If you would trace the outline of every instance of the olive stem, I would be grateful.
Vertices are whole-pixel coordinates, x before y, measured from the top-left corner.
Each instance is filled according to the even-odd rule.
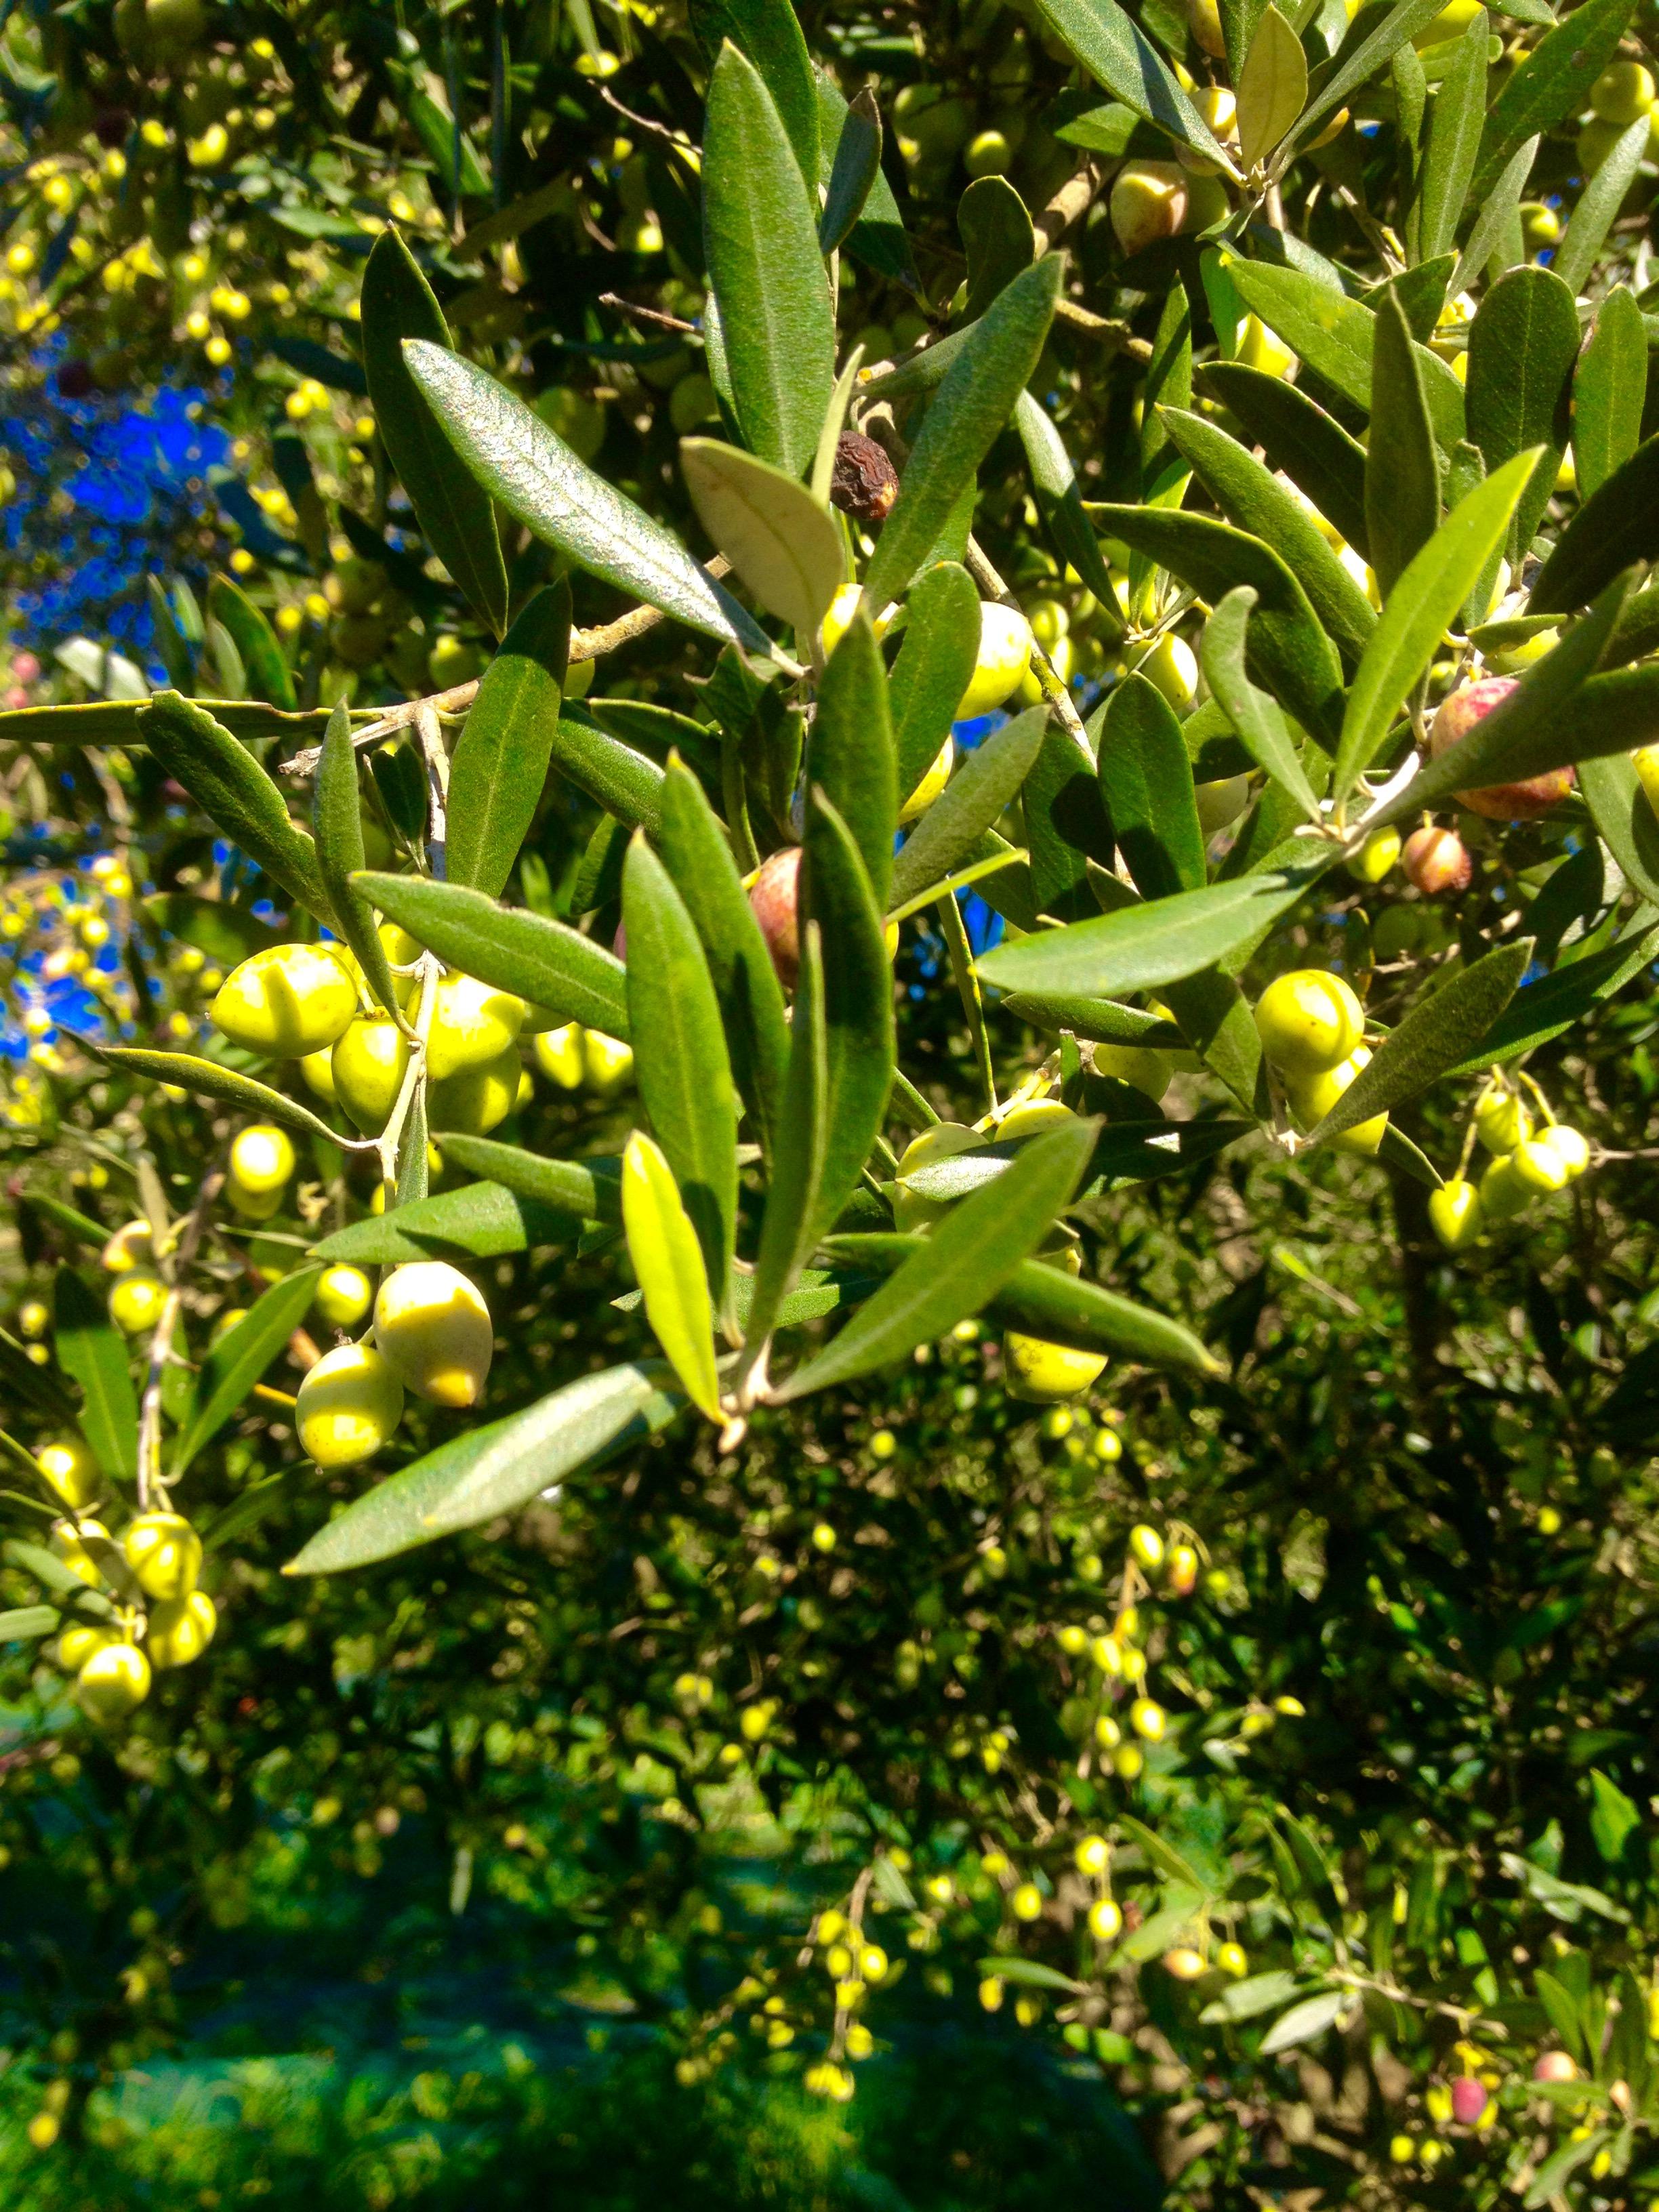
[[[382,1182],[390,1188],[396,1188],[400,1141],[419,1086],[423,1083],[441,964],[434,955],[426,953],[420,960],[421,993],[415,1030],[415,1041],[392,1109],[380,1139],[372,1140],[380,1152]]]
[[[1033,635],[1030,646],[1031,664],[1046,700],[1059,721],[1085,755],[1091,775],[1095,765],[1083,724],[1068,691],[1044,648]],[[1020,611],[1018,600],[971,534],[968,538],[964,562],[977,586],[1000,603]]]

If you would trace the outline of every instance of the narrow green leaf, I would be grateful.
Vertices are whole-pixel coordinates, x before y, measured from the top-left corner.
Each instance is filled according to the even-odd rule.
[[[904,472],[898,497],[885,520],[866,576],[865,601],[877,610],[904,592],[937,543],[1036,364],[1050,326],[1063,275],[1064,257],[1049,253],[1009,284],[972,329],[939,387]]]
[[[1342,670],[1336,649],[1319,623],[1301,583],[1278,553],[1259,538],[1206,515],[1117,505],[1097,505],[1090,510],[1112,532],[1189,584],[1212,605],[1238,585],[1248,585],[1257,592],[1258,605],[1249,631],[1251,672],[1307,729],[1328,744],[1334,744],[1341,714]]]
[[[898,788],[902,800],[915,789],[943,747],[977,660],[981,621],[978,592],[965,568],[955,562],[940,562],[926,570],[908,596],[906,627],[888,685]]]
[[[1141,896],[1152,902],[1199,889],[1206,883],[1205,838],[1199,823],[1191,768],[1180,723],[1162,693],[1145,676],[1131,673],[1109,692],[1099,729],[1097,771],[1115,842]]]
[[[1202,364],[1194,374],[1203,391],[1233,412],[1252,441],[1263,446],[1272,466],[1286,473],[1347,543],[1363,556],[1369,554],[1364,504],[1364,449],[1329,415],[1299,388],[1279,378],[1236,362],[1212,362]]]
[[[483,370],[434,343],[410,338],[404,349],[412,383],[430,407],[441,430],[481,487],[525,526],[578,567],[703,634],[763,654],[770,649],[764,634],[737,601],[712,579],[672,533],[584,464],[531,409]]]
[[[797,478],[742,450],[710,438],[685,438],[680,443],[681,471],[700,520],[716,547],[730,562],[737,574],[766,611],[793,628],[808,650],[836,592],[846,577],[841,534],[830,513]]]
[[[705,248],[738,423],[750,449],[793,477],[800,477],[811,463],[834,380],[835,323],[817,240],[816,162],[811,194],[776,106],[759,70],[729,41],[723,46],[712,72],[704,126],[702,178]]]
[[[1003,996],[1002,1007],[1015,1018],[1053,1032],[1068,1031],[1086,1041],[1152,1048],[1182,1049],[1187,1041],[1181,1030],[1161,1016],[1110,1000],[1091,997],[1012,992]]]
[[[1035,1139],[994,1182],[965,1200],[940,1221],[919,1250],[855,1313],[828,1346],[793,1373],[775,1395],[781,1402],[852,1380],[945,1334],[957,1321],[981,1309],[1001,1288],[1048,1231],[1073,1194],[1092,1148],[1097,1124],[1079,1121],[1056,1127]]]
[[[568,1207],[562,1194],[546,1200],[491,1182],[468,1185],[404,1205],[382,1216],[369,1217],[332,1233],[313,1249],[313,1259],[363,1265],[393,1265],[413,1260],[461,1255],[479,1259],[579,1242],[588,1212],[580,1203]],[[614,1200],[605,1218],[612,1222],[620,1217]],[[604,1163],[608,1173],[616,1170],[615,1161]],[[573,1164],[548,1163],[550,1168]]]
[[[1627,565],[1653,560],[1659,552],[1659,436],[1646,441],[1583,501],[1543,565],[1527,604],[1531,613],[1570,611],[1599,595]]]
[[[481,981],[627,1042],[630,1036],[623,964],[608,950],[556,921],[520,909],[508,909],[477,890],[420,878],[365,871],[360,886],[379,908],[447,963]]]
[[[628,946],[626,979],[631,1033],[651,1042],[635,1061],[639,1092],[702,1245],[710,1285],[717,1300],[723,1298],[733,1249],[737,1198],[737,1115],[731,1070],[713,979],[695,926],[665,866],[637,832],[624,862],[623,902]]]
[[[1302,112],[1308,94],[1308,64],[1300,39],[1275,6],[1268,4],[1260,20],[1237,82],[1237,125],[1242,160],[1246,171],[1256,168],[1288,134]]]
[[[1578,763],[1577,782],[1598,833],[1628,882],[1648,901],[1659,905],[1659,825],[1632,762],[1622,748],[1613,757]]]
[[[0,1643],[14,1643],[31,1640],[52,1633],[58,1626],[62,1616],[57,1608],[45,1604],[0,1611]]]
[[[849,104],[836,141],[818,229],[819,249],[827,256],[840,248],[858,221],[879,177],[883,136],[878,106],[872,89],[866,85]]]
[[[822,933],[817,923],[810,921],[804,931],[790,1037],[789,1060],[771,1181],[769,1185],[749,1308],[744,1324],[746,1340],[758,1351],[770,1335],[811,1251],[811,1235],[817,1218],[829,1135],[829,1067],[826,1034]]]
[[[184,1474],[200,1450],[239,1408],[307,1315],[320,1277],[320,1268],[303,1268],[283,1279],[263,1293],[251,1310],[213,1346],[206,1358],[198,1389],[196,1408],[173,1453],[173,1475]]]
[[[1537,461],[1531,451],[1516,455],[1468,495],[1400,578],[1350,690],[1333,780],[1333,793],[1340,802],[1380,751],[1407,696],[1424,674],[1473,584],[1505,536],[1514,508]]]
[[[811,1226],[809,1244],[834,1220],[854,1189],[884,1119],[894,1066],[893,981],[884,940],[882,915],[851,830],[823,792],[814,787],[809,793],[799,896],[803,918],[820,924],[823,944],[835,947],[835,957],[825,963],[824,995],[827,1075],[827,1135],[818,1206]]]
[[[1477,11],[1462,36],[1433,102],[1419,195],[1419,251],[1424,260],[1431,260],[1454,247],[1479,152],[1486,111],[1490,19],[1483,8]]]
[[[1473,963],[1431,995],[1417,1002],[1312,1133],[1310,1145],[1317,1146],[1420,1094],[1463,1057],[1469,1038],[1485,1034],[1508,1006],[1532,957],[1533,940],[1528,938],[1501,946]]]
[[[210,615],[223,626],[234,643],[253,696],[284,711],[295,711],[297,703],[293,678],[281,645],[264,615],[229,578],[216,574],[209,585],[208,605]]]
[[[848,250],[878,274],[915,292],[920,289],[911,251],[894,193],[884,175],[877,171],[864,210],[846,240]],[[821,138],[817,181],[827,187],[834,176],[827,149],[838,146],[849,106],[825,69],[813,66],[818,104]]]
[[[1568,435],[1571,379],[1581,339],[1573,295],[1552,270],[1531,265],[1512,270],[1488,291],[1469,329],[1467,399],[1468,434],[1483,455],[1489,479],[1512,456],[1528,447],[1537,453],[1533,476],[1516,503],[1508,538],[1508,557],[1515,568],[1529,545],[1551,493]],[[1609,576],[1624,562],[1615,562]]]
[[[1201,2024],[1225,2026],[1285,2005],[1288,2000],[1310,1993],[1310,1985],[1299,1982],[1295,1972],[1279,1969],[1249,1976],[1224,1989],[1218,1998],[1205,2007],[1199,2015]]]
[[[220,832],[237,845],[286,892],[319,920],[331,926],[335,921],[323,884],[312,839],[291,822],[281,792],[240,742],[201,705],[171,691],[161,691],[137,712],[138,733],[164,773],[180,785],[210,817]]]
[[[380,1004],[394,1020],[401,1020],[387,956],[378,935],[372,908],[350,879],[365,864],[357,756],[351,739],[349,715],[343,704],[331,716],[313,783],[313,825],[319,868],[341,933]]]
[[[1477,197],[1477,214],[1460,255],[1449,289],[1455,297],[1495,259],[1501,259],[1505,267],[1512,266],[1513,239],[1519,237],[1517,210],[1540,144],[1537,137],[1530,137],[1519,147],[1502,171],[1490,193]]]
[[[1322,819],[1321,808],[1276,702],[1250,684],[1245,669],[1249,619],[1257,600],[1255,592],[1241,586],[1222,599],[1206,623],[1200,643],[1200,663],[1207,686],[1256,763],[1287,791],[1312,822]]]
[[[363,356],[372,405],[388,457],[416,509],[424,537],[481,618],[497,636],[507,628],[507,584],[489,486],[477,480],[435,418],[433,396],[422,388],[401,349],[404,339],[425,341],[434,349],[449,349],[450,334],[436,299],[397,230],[388,227],[377,240],[364,270],[362,305]]]
[[[1632,456],[1639,443],[1648,375],[1648,345],[1645,323],[1635,297],[1627,286],[1619,285],[1601,305],[1591,339],[1580,356],[1573,380],[1572,447],[1579,497],[1588,500]]]
[[[917,823],[893,864],[887,909],[902,906],[931,884],[943,880],[973,852],[984,832],[994,825],[1020,790],[1042,744],[1048,711],[1045,707],[1032,708],[1005,725],[965,757],[943,793]]]
[[[1193,1332],[1176,1321],[1100,1286],[1037,1260],[1025,1260],[989,1304],[989,1315],[997,1323],[1085,1350],[1101,1351],[1153,1366],[1179,1368],[1212,1378],[1225,1372],[1224,1363],[1215,1358]]]
[[[1180,143],[1201,154],[1236,179],[1238,170],[1152,42],[1115,0],[1036,0],[1036,12],[1084,69],[1119,100]]]
[[[1448,1073],[1454,1076],[1476,1073],[1492,1065],[1528,1054],[1577,1026],[1585,1015],[1641,975],[1659,954],[1659,932],[1653,906],[1644,904],[1632,927],[1612,945],[1537,980],[1518,991],[1505,1012]]]
[[[684,1404],[665,1363],[653,1362],[624,1364],[580,1377],[519,1413],[467,1431],[367,1492],[324,1527],[283,1570],[288,1574],[329,1573],[377,1563],[433,1540],[520,1510],[543,1492],[663,1429]]]
[[[1372,367],[1372,406],[1368,442],[1365,486],[1367,530],[1373,568],[1383,599],[1438,526],[1440,517],[1440,466],[1420,371],[1399,299],[1389,287],[1378,305]]]
[[[779,1140],[790,1043],[782,990],[723,830],[696,780],[678,758],[670,758],[657,842],[663,860],[701,938],[721,1014],[733,1077],[752,1114],[764,1158],[773,1160]]]
[[[981,978],[1002,990],[1113,998],[1133,990],[1155,989],[1209,968],[1239,945],[1255,938],[1291,908],[1321,871],[1314,866],[1293,878],[1263,874],[1219,883],[999,945],[975,963]]]
[[[1277,167],[1282,169],[1295,148],[1304,141],[1324,117],[1336,111],[1354,90],[1382,70],[1399,49],[1436,19],[1438,11],[1431,0],[1397,0],[1397,3],[1346,55],[1322,82],[1319,91],[1308,104],[1285,143]]]
[[[631,1134],[623,1158],[621,1189],[623,1218],[629,1255],[641,1291],[647,1316],[676,1375],[692,1403],[713,1422],[721,1419],[709,1284],[697,1231],[687,1212],[665,1156],[650,1138],[637,1130]]]
[[[804,31],[790,0],[691,0],[690,13],[692,28],[710,64],[717,62],[723,40],[731,40],[760,74],[781,118],[803,177],[817,184],[826,149],[823,143],[819,96]]]
[[[321,1136],[332,1145],[339,1142],[338,1133],[310,1110],[269,1086],[213,1061],[193,1055],[136,1048],[112,1047],[83,1037],[77,1039],[82,1048],[118,1071],[154,1081],[172,1085],[225,1103],[309,1136]]]
[[[1575,295],[1583,290],[1648,149],[1647,117],[1644,114],[1625,130],[1583,188],[1574,208],[1566,233],[1552,261],[1551,270]]]
[[[1123,635],[1107,563],[1085,510],[1076,473],[1060,433],[1045,410],[1029,391],[1021,391],[1015,403],[1014,423],[1023,443],[1036,503],[1044,528],[1060,560],[1071,565],[1099,603],[1095,623],[1108,643]],[[915,622],[919,586],[908,601],[911,623]]]
[[[1341,650],[1357,659],[1376,627],[1376,616],[1367,598],[1297,500],[1248,449],[1205,416],[1183,409],[1165,408],[1161,411],[1171,437],[1232,523],[1273,547],[1299,580],[1316,617]]]
[[[630,829],[642,827],[653,835],[659,820],[664,772],[654,760],[609,732],[578,703],[566,703],[551,735],[550,761],[554,769]]]
[[[434,1131],[445,1157],[466,1171],[580,1220],[613,1223],[620,1219],[619,1196],[620,1159],[592,1156],[569,1161],[547,1158],[499,1140],[469,1134]]]
[[[568,580],[562,579],[534,594],[522,608],[486,670],[452,757],[448,796],[446,874],[454,882],[497,896],[504,889],[537,811],[558,729],[571,625]]]
[[[1257,2054],[1264,2058],[1309,2042],[1326,2033],[1356,2001],[1350,1990],[1338,1990],[1303,2000],[1279,2016],[1263,2038]]]
[[[1624,721],[1617,714],[1586,718],[1586,687],[1618,623],[1632,580],[1629,572],[1608,586],[1590,612],[1570,629],[1557,647],[1528,669],[1516,687],[1453,747],[1425,764],[1407,788],[1374,818],[1376,827],[1443,803],[1451,793],[1496,782],[1519,781],[1607,750],[1626,750],[1641,739],[1626,737]],[[1659,671],[1644,685],[1659,707]]]
[[[880,913],[886,912],[899,799],[896,763],[889,705],[886,673],[868,612],[871,596],[868,587],[823,672],[807,752],[807,780],[823,792],[854,836]]]
[[[131,1479],[137,1473],[138,1408],[124,1338],[107,1316],[102,1303],[78,1274],[65,1265],[57,1271],[54,1295],[54,1352],[58,1366],[81,1390],[80,1428],[105,1479]]]
[[[1193,1049],[1243,1109],[1259,1121],[1267,1121],[1270,1110],[1265,1062],[1252,1009],[1231,973],[1249,952],[1238,947],[1227,957],[1226,966],[1202,969],[1188,977],[1173,980],[1164,989],[1164,998]]]
[[[968,264],[968,293],[961,319],[972,322],[984,313],[1006,285],[1035,260],[1036,251],[1036,235],[1029,211],[1017,190],[1000,175],[989,175],[972,181],[958,202],[957,220]]]
[[[1522,142],[1547,131],[1588,106],[1591,88],[1615,52],[1632,12],[1633,0],[1586,0],[1541,40],[1504,83],[1487,117],[1472,196],[1481,201]]]
[[[1061,921],[1085,918],[1098,910],[1098,902],[1089,882],[1088,862],[1109,871],[1115,857],[1112,833],[1093,762],[1081,751],[1070,734],[1051,722],[1045,727],[1036,759],[1027,775],[1021,796],[1025,836],[1030,856],[1031,895],[1036,909]]]
[[[1265,9],[1267,0],[1219,0],[1218,10],[1228,69],[1233,82],[1237,82],[1248,56],[1257,23]]]

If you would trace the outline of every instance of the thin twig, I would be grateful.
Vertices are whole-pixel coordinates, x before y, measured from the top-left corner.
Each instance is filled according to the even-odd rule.
[[[1050,708],[1086,758],[1091,775],[1095,765],[1083,724],[1066,684],[1045,650],[1033,635],[1030,649],[1032,665]],[[979,588],[998,602],[1018,611],[1019,603],[971,534],[966,546],[966,566]]]
[[[611,291],[599,295],[598,303],[628,319],[679,334],[700,337],[695,325],[681,318],[629,301]]]

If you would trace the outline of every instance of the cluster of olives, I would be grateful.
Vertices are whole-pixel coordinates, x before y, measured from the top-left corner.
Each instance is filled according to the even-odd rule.
[[[117,1542],[103,1522],[82,1510],[96,1504],[97,1474],[82,1447],[76,1443],[54,1443],[36,1455],[42,1476],[70,1512],[53,1526],[50,1548],[70,1572],[94,1589],[114,1589],[117,1611],[112,1621],[74,1622],[58,1633],[56,1652],[58,1665],[75,1679],[77,1699],[89,1717],[105,1724],[122,1719],[149,1696],[155,1670],[186,1665],[199,1657],[215,1635],[218,1617],[212,1599],[198,1586],[203,1559],[202,1540],[185,1517],[167,1509],[142,1512],[131,1520]]]
[[[494,1352],[493,1326],[486,1302],[471,1279],[446,1261],[416,1261],[395,1268],[386,1277],[374,1301],[373,1341],[341,1343],[309,1369],[299,1389],[295,1418],[301,1446],[319,1466],[330,1470],[362,1463],[374,1457],[394,1433],[402,1419],[405,1389],[435,1405],[459,1409],[470,1407],[481,1399]]]
[[[1282,1081],[1288,1103],[1304,1131],[1311,1131],[1334,1107],[1371,1059],[1364,1042],[1364,1014],[1358,997],[1345,979],[1330,972],[1309,969],[1283,974],[1267,986],[1255,1008],[1255,1023],[1267,1059]],[[1334,1149],[1366,1157],[1376,1155],[1389,1124],[1386,1113],[1366,1120],[1331,1139]]]
[[[1579,1130],[1555,1120],[1535,1083],[1522,1079],[1534,1103],[1529,1105],[1521,1088],[1495,1069],[1476,1099],[1459,1172],[1430,1195],[1429,1218],[1441,1243],[1450,1251],[1467,1249],[1489,1228],[1516,1216],[1537,1197],[1559,1192],[1583,1174],[1591,1160],[1589,1143]],[[1476,1142],[1490,1157],[1478,1184],[1468,1179],[1467,1170]]]

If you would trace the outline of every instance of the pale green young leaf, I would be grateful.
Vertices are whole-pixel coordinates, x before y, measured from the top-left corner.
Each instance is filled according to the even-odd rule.
[[[688,1397],[711,1421],[720,1419],[720,1393],[709,1285],[698,1234],[684,1206],[671,1167],[662,1151],[649,1137],[636,1130],[630,1137],[623,1156],[621,1191],[623,1218],[630,1260],[641,1290],[647,1320]]]
[[[1242,161],[1247,171],[1255,169],[1285,137],[1298,118],[1308,96],[1308,64],[1300,38],[1275,6],[1268,4],[1259,21],[1238,82],[1237,118]]]
[[[106,1046],[94,1040],[81,1038],[82,1048],[118,1071],[187,1090],[198,1096],[212,1097],[299,1133],[338,1144],[338,1134],[312,1111],[270,1087],[228,1067],[196,1055],[137,1048]]]
[[[793,627],[808,648],[846,573],[841,535],[830,514],[796,477],[747,453],[713,438],[696,437],[680,441],[680,469],[703,528],[741,580],[768,612]]]
[[[365,866],[357,755],[351,739],[349,714],[343,703],[331,716],[313,783],[313,828],[319,870],[343,936],[379,1003],[394,1020],[401,1020],[387,956],[377,933],[373,910],[350,878]]]

